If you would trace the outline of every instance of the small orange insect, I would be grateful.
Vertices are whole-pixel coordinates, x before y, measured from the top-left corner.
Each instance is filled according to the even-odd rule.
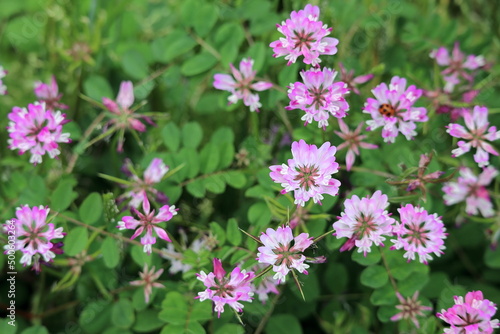
[[[396,112],[393,106],[389,104],[385,103],[379,106],[379,110],[378,108],[380,114],[387,117],[392,117],[394,116]]]

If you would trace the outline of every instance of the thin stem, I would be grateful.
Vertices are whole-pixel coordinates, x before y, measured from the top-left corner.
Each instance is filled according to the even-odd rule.
[[[281,296],[281,287],[282,286],[278,287],[278,292],[279,292],[273,299],[271,303],[270,308],[266,313],[260,322],[254,333],[255,334],[260,334],[263,330],[267,322],[271,316],[278,301]]]
[[[376,170],[372,170],[367,168],[361,167],[352,166],[351,169],[352,171],[370,173],[379,176],[385,177],[388,178],[395,178],[396,176],[392,174]],[[340,168],[344,169],[347,167],[344,165],[339,165]]]
[[[382,247],[379,247],[382,260],[387,273],[391,282],[391,284],[396,292],[398,291],[397,285],[395,280],[391,273],[391,272],[384,254],[383,251]]]

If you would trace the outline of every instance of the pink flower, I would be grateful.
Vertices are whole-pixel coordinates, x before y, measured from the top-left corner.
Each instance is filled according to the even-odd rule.
[[[288,160],[288,164],[274,165],[269,167],[271,171],[270,176],[275,183],[280,183],[284,189],[280,192],[283,194],[294,190],[295,204],[303,206],[311,197],[315,203],[320,203],[323,198],[322,194],[337,195],[341,181],[332,178],[331,175],[338,172],[338,163],[335,162],[335,156],[336,150],[335,146],[331,146],[329,142],[324,143],[319,149],[314,145],[308,145],[303,139],[298,142],[293,142],[291,149],[293,158]]]
[[[350,90],[359,95],[360,91],[357,89],[357,85],[365,83],[372,79],[375,76],[372,74],[368,74],[355,77],[354,76],[354,70],[347,71],[341,62],[339,65],[341,78],[340,79],[341,81],[346,83],[349,89]]]
[[[263,81],[259,81],[255,83],[251,83],[254,81],[256,73],[253,69],[254,60],[250,58],[245,58],[240,62],[239,71],[231,64],[230,65],[232,76],[227,74],[215,74],[213,84],[216,89],[228,91],[233,94],[228,97],[229,104],[235,103],[239,100],[242,99],[245,106],[249,106],[251,112],[255,111],[259,112],[259,108],[262,106],[259,100],[259,94],[253,94],[252,91],[263,91],[272,88],[272,83]]]
[[[465,70],[475,70],[485,65],[485,60],[483,56],[470,55],[466,57],[459,49],[459,43],[456,42],[452,51],[451,57],[447,48],[441,47],[430,52],[430,57],[436,60],[437,64],[441,66],[447,66],[447,68],[441,72],[446,82],[445,91],[449,92],[453,91],[454,86],[460,82],[459,75],[471,83],[474,77]]]
[[[375,149],[379,147],[377,145],[363,142],[361,141],[367,137],[366,135],[360,135],[361,129],[364,123],[360,123],[355,131],[351,131],[343,120],[339,119],[338,121],[341,132],[337,131],[333,131],[345,141],[336,148],[339,150],[341,150],[347,146],[348,150],[346,156],[346,168],[349,172],[354,163],[356,154],[360,156],[359,147],[367,149]]]
[[[285,282],[286,276],[292,269],[296,269],[300,273],[308,274],[306,269],[310,266],[304,263],[306,259],[303,253],[313,242],[313,238],[306,233],[302,233],[294,238],[292,230],[289,226],[283,226],[276,229],[276,230],[269,228],[259,237],[263,245],[258,248],[257,261],[261,263],[272,265],[275,273],[273,278],[278,280],[278,282]],[[291,244],[293,240],[293,245]]]
[[[143,203],[143,208],[144,214],[140,213],[137,209],[131,207],[131,211],[140,219],[138,221],[131,216],[126,216],[122,218],[122,221],[118,222],[118,226],[119,230],[130,229],[136,229],[136,230],[130,239],[133,239],[145,232],[143,237],[141,238],[141,242],[144,246],[144,252],[151,254],[152,249],[152,245],[156,243],[156,239],[155,235],[168,242],[171,242],[166,230],[158,226],[159,223],[169,221],[173,216],[177,214],[177,209],[173,206],[164,205],[159,210],[158,214],[155,217],[155,210],[151,211],[149,201],[146,195],[144,195]]]
[[[134,102],[134,96],[133,85],[131,81],[122,81],[120,87],[119,92],[115,101],[105,97],[101,100],[108,111],[112,112],[111,119],[104,127],[106,129],[110,126],[114,126],[116,130],[120,130],[117,151],[119,152],[123,151],[124,135],[124,131],[127,129],[142,132],[146,132],[146,126],[139,120],[142,119],[152,125],[156,124],[147,116],[135,114],[133,109],[130,108]]]
[[[318,127],[325,129],[328,124],[328,118],[331,116],[339,118],[346,117],[349,106],[344,97],[349,91],[345,82],[333,82],[337,73],[336,71],[326,68],[322,70],[318,68],[300,72],[304,83],[298,82],[292,83],[288,91],[288,95],[290,99],[290,103],[286,108],[287,110],[298,109],[305,111],[305,115],[301,119],[305,122],[305,126],[314,120],[318,122]]]
[[[251,281],[255,276],[253,272],[247,272],[237,267],[233,269],[229,277],[226,277],[226,273],[223,268],[220,259],[214,258],[213,261],[214,272],[207,274],[203,271],[196,275],[198,280],[202,281],[207,289],[204,291],[198,293],[198,298],[202,301],[209,299],[213,301],[219,318],[221,313],[224,312],[224,306],[227,304],[238,312],[242,312],[243,306],[239,301],[244,301],[251,302],[253,294],[252,290]]]
[[[490,166],[483,169],[483,172],[478,176],[474,175],[471,169],[466,167],[460,168],[460,175],[458,178],[457,182],[449,182],[444,185],[442,189],[445,193],[444,198],[444,203],[447,205],[451,205],[465,201],[466,203],[466,213],[470,215],[476,215],[480,212],[485,217],[492,217],[494,214],[493,206],[486,186],[490,184],[493,179],[498,175],[498,171],[494,168]]]
[[[361,199],[355,195],[350,199],[346,199],[344,203],[345,210],[341,213],[341,217],[333,225],[335,231],[334,235],[338,238],[346,237],[349,238],[346,242],[340,249],[340,251],[351,250],[354,246],[358,247],[358,252],[363,252],[365,257],[367,252],[370,252],[372,244],[383,246],[384,236],[392,235],[393,225],[396,219],[390,218],[386,208],[389,206],[388,197],[380,191],[376,191],[371,197],[366,197]]]
[[[419,291],[416,291],[412,297],[407,297],[406,299],[398,292],[396,292],[396,295],[401,304],[395,306],[400,312],[390,318],[391,321],[398,321],[402,319],[407,319],[412,321],[416,328],[420,328],[417,316],[425,316],[422,311],[431,311],[433,307],[422,306],[420,301],[418,299]]]
[[[415,259],[418,253],[420,263],[428,264],[428,260],[432,260],[432,253],[439,257],[445,248],[444,240],[448,234],[445,233],[446,229],[440,217],[436,214],[429,214],[424,208],[418,207],[414,207],[411,203],[397,210],[400,214],[401,224],[397,223],[393,229],[393,233],[397,236],[397,240],[391,240],[394,244],[391,248],[391,250],[403,248],[406,252],[403,257],[407,258],[408,262]]]
[[[484,107],[475,106],[472,112],[469,110],[465,110],[463,114],[465,124],[469,130],[468,132],[462,125],[455,123],[450,123],[447,127],[447,133],[454,137],[465,139],[468,141],[457,141],[458,148],[452,150],[452,157],[456,157],[470,151],[471,147],[476,148],[476,152],[474,155],[474,160],[480,168],[489,165],[489,153],[497,156],[500,154],[486,141],[494,141],[500,139],[500,130],[497,131],[496,127],[494,126],[489,127],[488,116],[488,109]]]
[[[272,293],[277,295],[280,293],[277,287],[280,283],[279,280],[270,275],[266,275],[261,277],[259,283],[254,285],[253,288],[254,293],[257,295],[262,304],[265,304],[269,298],[268,294]],[[255,271],[260,270],[264,270],[267,266],[259,262],[254,268]]]
[[[161,283],[155,282],[165,270],[161,269],[155,272],[155,265],[148,271],[148,264],[144,264],[143,271],[139,273],[141,280],[131,281],[130,284],[134,286],[144,286],[144,290],[145,302],[149,304],[150,297],[152,293],[152,287],[159,288],[165,288]]]
[[[59,94],[58,87],[55,76],[51,76],[51,81],[48,85],[39,81],[35,82],[34,90],[35,94],[40,102],[45,102],[47,109],[51,110],[62,109],[68,109],[68,106],[59,102],[63,94]]]
[[[0,95],[6,95],[7,93],[7,88],[3,83],[2,79],[5,77],[8,72],[1,66],[0,67]]]
[[[406,89],[406,79],[397,77],[392,78],[389,88],[384,82],[380,84],[371,91],[377,99],[368,98],[363,109],[363,113],[369,113],[373,119],[366,122],[368,126],[367,130],[371,131],[382,126],[382,136],[385,142],[393,143],[399,132],[403,134],[407,140],[411,140],[417,134],[415,130],[416,126],[415,122],[424,122],[428,120],[426,108],[420,107],[413,107],[414,102],[422,95],[422,90],[417,88],[413,85]]]
[[[454,296],[455,305],[446,310],[444,309],[439,313],[435,314],[438,318],[448,323],[451,327],[444,330],[444,333],[448,334],[462,334],[493,333],[495,328],[499,328],[499,319],[491,319],[495,314],[497,309],[495,304],[489,300],[483,298],[483,295],[481,291],[473,291],[466,294],[465,299],[461,296]]]
[[[61,252],[57,249],[58,243],[54,244],[50,241],[53,239],[63,238],[64,235],[62,227],[55,229],[53,223],[47,223],[47,219],[50,209],[42,206],[30,208],[28,205],[16,209],[16,218],[12,219],[13,224],[7,222],[4,226],[5,231],[13,231],[14,235],[9,233],[9,239],[13,236],[15,250],[20,250],[23,254],[20,263],[27,267],[33,263],[33,267],[38,273],[40,270],[40,260],[45,261],[47,263],[52,262],[56,254]],[[10,245],[4,245],[5,254],[11,250]]]
[[[124,197],[131,198],[129,204],[131,207],[138,208],[147,194],[152,194],[155,198],[157,202],[165,204],[169,201],[165,194],[155,189],[154,185],[160,182],[169,170],[169,167],[165,165],[162,159],[158,158],[154,158],[144,172],[142,180],[137,174],[136,176],[134,169],[132,168],[130,160],[126,159],[125,163],[122,168],[122,170],[131,177],[133,183],[129,191],[122,195]]]
[[[13,150],[18,149],[22,155],[28,150],[31,154],[30,163],[36,164],[42,162],[42,156],[47,153],[52,159],[60,154],[58,143],[67,143],[71,142],[70,133],[62,133],[62,126],[67,123],[66,116],[59,111],[46,110],[45,103],[40,103],[36,102],[33,104],[29,104],[27,108],[14,107],[8,117],[10,121],[7,129],[10,139],[8,140],[9,148]]]
[[[336,45],[340,42],[336,38],[326,37],[333,29],[329,28],[322,22],[318,20],[320,12],[319,7],[308,4],[304,9],[297,12],[292,11],[289,19],[281,23],[281,25],[277,24],[278,31],[285,36],[273,42],[269,46],[273,48],[274,57],[279,57],[284,56],[288,61],[287,65],[294,63],[301,54],[304,58],[304,63],[316,66],[321,62],[319,55],[332,55],[337,53]]]

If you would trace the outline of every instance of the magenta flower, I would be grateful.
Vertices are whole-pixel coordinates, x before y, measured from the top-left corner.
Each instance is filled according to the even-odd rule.
[[[55,77],[52,75],[50,83],[46,84],[39,81],[35,83],[34,88],[35,94],[40,102],[45,102],[46,108],[50,110],[63,109],[68,109],[68,106],[59,102],[63,94],[59,94],[58,87]]]
[[[369,113],[373,119],[366,122],[368,126],[367,130],[371,131],[383,126],[382,133],[385,142],[393,143],[399,132],[405,136],[407,140],[411,140],[417,134],[415,130],[416,126],[415,122],[424,122],[428,120],[426,108],[420,107],[413,107],[414,103],[422,94],[422,90],[412,85],[406,89],[406,79],[397,77],[392,78],[389,88],[384,82],[380,84],[371,91],[377,99],[368,98],[363,109],[363,113]]]
[[[351,131],[343,120],[339,119],[338,121],[339,125],[341,131],[334,131],[338,136],[345,141],[336,148],[340,150],[347,147],[348,149],[346,156],[346,168],[349,172],[354,163],[356,155],[360,155],[359,148],[372,149],[378,148],[378,145],[363,142],[361,141],[367,137],[366,135],[360,135],[361,129],[364,123],[360,123],[357,128],[353,131]]]
[[[124,131],[128,129],[142,132],[146,132],[146,126],[139,120],[142,119],[152,125],[156,124],[147,116],[135,114],[133,109],[130,108],[134,102],[135,97],[134,96],[133,85],[131,81],[121,81],[119,92],[115,101],[108,98],[104,97],[102,101],[107,110],[111,112],[111,120],[103,127],[106,129],[110,126],[114,127],[116,130],[120,130],[117,149],[118,153],[123,151],[124,135]]]
[[[269,167],[271,171],[270,176],[275,183],[280,183],[285,188],[281,192],[282,194],[293,191],[295,199],[294,203],[303,206],[311,197],[315,203],[320,203],[323,198],[322,194],[337,195],[341,181],[332,178],[331,174],[337,173],[339,165],[335,161],[336,146],[331,146],[329,142],[324,143],[319,149],[314,145],[308,145],[303,139],[298,142],[293,142],[291,149],[293,158],[288,160],[288,164],[274,165]]]
[[[437,64],[441,66],[446,66],[447,68],[441,72],[446,82],[444,90],[447,92],[453,91],[454,86],[460,82],[459,76],[472,83],[474,77],[466,70],[475,70],[485,65],[485,60],[483,56],[468,55],[467,58],[460,50],[458,41],[456,42],[452,51],[451,56],[447,49],[443,47],[434,50],[430,53],[430,57],[436,60]]]
[[[410,261],[416,259],[416,254],[418,254],[420,263],[428,264],[428,260],[432,260],[432,253],[439,257],[445,248],[444,241],[447,235],[444,225],[440,217],[436,214],[429,214],[424,208],[418,207],[414,207],[411,203],[397,210],[400,214],[401,224],[396,222],[393,231],[397,238],[396,240],[391,240],[394,244],[390,250],[399,249],[404,249],[406,252],[403,257]]]
[[[368,196],[361,199],[355,195],[350,199],[346,199],[344,203],[345,210],[341,213],[341,217],[332,225],[336,232],[332,234],[338,238],[346,237],[349,238],[346,242],[340,249],[340,251],[351,250],[354,246],[358,247],[358,252],[363,252],[365,257],[370,250],[373,244],[383,246],[384,236],[392,235],[393,226],[395,219],[391,218],[386,209],[389,206],[388,197],[380,191],[376,191],[371,197]]]
[[[42,162],[42,156],[48,153],[51,159],[61,154],[58,143],[67,143],[71,142],[70,133],[62,133],[62,126],[70,121],[66,119],[66,115],[58,111],[46,110],[44,103],[35,102],[34,104],[29,104],[27,108],[14,107],[8,117],[10,121],[7,129],[10,139],[8,140],[9,148],[13,150],[18,149],[20,154],[24,154],[28,150],[31,154],[30,163],[36,164]]]
[[[292,269],[296,269],[300,273],[308,274],[306,269],[310,266],[304,263],[306,259],[303,253],[313,242],[313,238],[306,233],[302,233],[294,238],[292,230],[289,226],[283,226],[276,229],[268,228],[260,237],[263,246],[259,247],[257,257],[258,262],[265,264],[272,265],[275,273],[273,278],[278,280],[278,282],[285,282],[286,276]]]
[[[232,76],[227,74],[215,74],[213,84],[216,89],[228,91],[232,94],[227,98],[230,104],[236,103],[238,100],[242,99],[245,106],[249,107],[251,112],[255,111],[259,112],[259,108],[262,106],[259,100],[259,94],[253,94],[252,91],[262,91],[270,89],[272,87],[272,83],[263,81],[252,83],[254,81],[256,73],[253,69],[254,60],[250,58],[245,58],[240,62],[239,71],[231,64],[230,65]]]
[[[465,139],[469,142],[460,140],[457,144],[458,148],[452,150],[452,157],[456,157],[470,151],[471,147],[476,148],[476,152],[474,155],[474,160],[480,168],[489,165],[489,153],[497,156],[500,154],[486,141],[494,141],[500,139],[500,130],[497,131],[496,127],[494,126],[489,127],[488,116],[488,109],[484,107],[475,106],[472,112],[469,110],[465,110],[463,114],[465,124],[469,130],[468,132],[462,125],[455,123],[450,123],[447,127],[447,133],[454,137]]]
[[[277,24],[278,31],[285,36],[273,42],[269,46],[273,48],[274,57],[279,57],[284,56],[288,61],[287,65],[294,63],[301,54],[304,58],[304,63],[316,66],[321,62],[319,55],[332,55],[337,53],[337,45],[339,41],[335,38],[327,37],[333,29],[329,28],[322,22],[318,20],[320,12],[319,7],[308,4],[304,9],[297,12],[292,11],[289,19],[281,23],[281,25]]]
[[[130,160],[126,159],[125,163],[122,168],[125,173],[131,177],[133,183],[130,189],[120,197],[126,197],[131,199],[129,203],[130,207],[138,208],[143,201],[145,195],[150,194],[154,196],[157,202],[164,204],[166,204],[168,200],[165,194],[155,189],[154,185],[160,182],[169,170],[169,167],[165,165],[162,159],[158,158],[154,158],[144,172],[143,179],[136,175],[131,165]]]
[[[459,168],[460,175],[458,178],[457,182],[451,182],[445,183],[442,189],[445,193],[444,198],[444,203],[449,206],[464,201],[466,202],[466,213],[470,215],[476,215],[480,212],[485,217],[490,217],[494,216],[493,204],[492,203],[487,189],[486,188],[498,174],[498,171],[494,168],[490,166],[483,169],[483,172],[478,176],[474,175],[471,169],[466,167]]]
[[[444,330],[444,333],[459,334],[493,333],[495,328],[499,328],[499,319],[491,319],[495,314],[497,309],[495,304],[489,300],[483,298],[483,295],[481,291],[473,291],[466,294],[465,299],[461,296],[454,296],[455,305],[446,310],[444,309],[439,313],[435,314],[438,318],[448,323],[451,327]]]
[[[30,266],[33,262],[33,267],[38,273],[40,270],[40,260],[48,263],[52,262],[56,255],[56,253],[60,253],[57,247],[59,243],[53,244],[50,240],[64,238],[63,228],[59,226],[56,230],[53,223],[47,223],[47,219],[50,209],[42,206],[30,208],[28,205],[16,209],[16,218],[12,219],[13,225],[8,222],[4,226],[4,231],[14,231],[15,250],[21,251],[23,255],[20,262],[24,266]],[[9,245],[4,245],[5,254],[11,249]]]
[[[244,306],[239,301],[243,301],[251,302],[253,294],[252,290],[251,281],[255,276],[253,271],[247,272],[237,267],[233,269],[229,277],[226,277],[226,273],[222,266],[220,259],[214,258],[213,261],[214,272],[207,274],[203,271],[196,275],[198,280],[202,281],[207,289],[204,291],[198,293],[198,298],[202,301],[209,299],[213,301],[219,318],[221,313],[224,312],[224,306],[227,304],[238,312],[242,312]]]
[[[177,214],[177,209],[173,206],[164,205],[159,210],[158,214],[155,217],[155,210],[150,211],[150,204],[146,195],[144,195],[143,203],[143,208],[144,214],[140,213],[137,209],[131,207],[131,211],[140,219],[137,220],[131,216],[126,216],[122,218],[122,221],[118,222],[117,228],[120,230],[129,229],[136,229],[131,239],[133,239],[145,232],[143,237],[141,239],[141,244],[144,245],[143,251],[151,255],[152,249],[152,245],[156,243],[156,235],[160,238],[168,242],[172,242],[164,228],[159,227],[157,224],[171,220],[173,216]]]
[[[358,84],[362,84],[367,82],[371,80],[374,76],[373,74],[368,74],[355,77],[354,76],[354,70],[347,71],[341,62],[340,64],[339,62],[340,73],[341,77],[340,78],[341,81],[346,83],[349,89],[359,96],[360,92],[357,87]]]
[[[161,269],[155,272],[155,265],[148,271],[148,265],[144,263],[143,271],[139,272],[140,280],[131,281],[130,284],[134,286],[144,286],[144,290],[145,302],[149,304],[150,296],[151,296],[153,287],[158,288],[166,288],[161,283],[155,282],[165,270]]]
[[[8,73],[1,65],[0,67],[0,95],[6,95],[7,93],[7,88],[4,84],[2,80],[7,74]]]
[[[416,291],[412,297],[407,297],[406,299],[398,292],[396,292],[396,295],[400,303],[400,304],[395,306],[400,312],[390,318],[391,321],[398,321],[402,319],[406,319],[412,321],[416,328],[420,328],[417,316],[425,316],[422,311],[431,311],[433,307],[422,306],[420,301],[418,299],[419,291]]]
[[[288,95],[290,99],[290,103],[286,108],[287,110],[298,109],[305,111],[305,115],[301,119],[305,121],[305,125],[310,124],[313,120],[318,122],[318,127],[325,129],[328,124],[328,118],[331,116],[339,118],[346,117],[349,106],[344,97],[349,91],[345,82],[334,82],[337,72],[327,68],[321,70],[319,68],[300,72],[304,83],[298,82],[292,83],[288,91]]]

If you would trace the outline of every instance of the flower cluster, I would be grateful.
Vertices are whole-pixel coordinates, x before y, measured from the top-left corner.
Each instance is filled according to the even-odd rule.
[[[251,112],[255,111],[259,112],[259,108],[263,105],[259,101],[259,95],[251,91],[262,91],[270,89],[272,87],[272,83],[264,81],[260,81],[253,83],[256,73],[253,69],[254,60],[250,58],[245,58],[240,62],[239,71],[231,64],[230,65],[232,76],[227,74],[215,74],[213,84],[216,89],[228,91],[232,94],[228,98],[229,103],[235,103],[239,100],[242,99],[245,106],[249,107]]]
[[[360,91],[358,90],[357,85],[365,83],[371,80],[374,76],[373,74],[367,74],[354,77],[354,70],[351,70],[347,71],[343,64],[339,62],[340,76],[341,74],[340,81],[341,81],[346,83],[350,91],[354,92],[355,94],[360,95]]]
[[[42,162],[42,156],[47,153],[52,159],[56,157],[62,152],[60,152],[58,143],[67,143],[71,142],[70,133],[63,133],[63,125],[67,123],[66,115],[58,111],[54,111],[46,108],[45,103],[40,103],[36,102],[33,104],[29,104],[27,108],[14,107],[8,117],[10,121],[7,129],[10,139],[8,140],[9,148],[13,150],[19,150],[20,155],[28,151],[31,153],[30,163],[36,164]]]
[[[46,108],[49,110],[64,109],[68,109],[68,106],[59,102],[63,95],[59,93],[58,86],[54,75],[53,77],[52,75],[50,83],[46,84],[39,81],[35,83],[34,90],[35,94],[37,97],[39,102],[43,102],[46,104]]]
[[[416,291],[412,297],[404,298],[399,292],[395,292],[400,304],[395,307],[401,311],[390,318],[391,321],[398,321],[402,319],[407,319],[412,321],[416,328],[420,327],[416,316],[424,316],[423,311],[431,311],[433,307],[425,306],[421,305],[421,301],[418,300],[419,292],[420,291]]]
[[[344,97],[349,91],[345,82],[334,82],[337,72],[328,68],[321,70],[319,68],[300,72],[304,83],[298,82],[292,83],[288,91],[288,95],[290,99],[290,104],[285,108],[289,110],[300,109],[306,112],[302,119],[306,125],[312,122],[313,120],[318,122],[318,127],[325,129],[328,124],[329,117],[341,118],[346,116],[349,106]]]
[[[334,131],[338,136],[344,140],[336,149],[341,150],[344,148],[348,148],[346,156],[346,170],[350,171],[354,163],[356,155],[360,155],[359,148],[372,149],[378,148],[378,145],[362,142],[367,136],[360,134],[363,123],[360,123],[354,131],[350,131],[349,127],[347,125],[343,120],[339,119],[338,121],[340,129],[340,131]]]
[[[320,12],[319,7],[308,4],[304,9],[297,12],[293,11],[288,19],[280,24],[277,23],[278,31],[285,36],[273,42],[269,46],[273,48],[274,57],[278,57],[285,56],[289,66],[296,61],[299,56],[304,56],[304,63],[316,66],[321,62],[319,55],[332,55],[337,53],[337,45],[339,41],[335,38],[327,37],[333,28],[328,28],[326,24],[318,20]]]
[[[164,270],[160,268],[156,273],[154,265],[149,271],[147,264],[144,264],[143,271],[139,273],[140,280],[131,281],[130,284],[134,286],[144,286],[144,290],[145,302],[149,304],[150,296],[151,296],[153,287],[158,288],[165,288],[162,284],[155,281],[160,277]]]
[[[385,142],[393,143],[399,132],[405,136],[408,141],[417,135],[415,122],[425,122],[428,120],[426,108],[420,107],[414,107],[415,103],[422,94],[422,90],[416,88],[413,84],[406,89],[406,79],[397,76],[392,78],[391,82],[389,86],[385,83],[380,84],[371,91],[376,99],[368,98],[363,109],[363,113],[369,113],[373,119],[366,122],[368,126],[367,130],[371,131],[383,126],[382,135]]]

